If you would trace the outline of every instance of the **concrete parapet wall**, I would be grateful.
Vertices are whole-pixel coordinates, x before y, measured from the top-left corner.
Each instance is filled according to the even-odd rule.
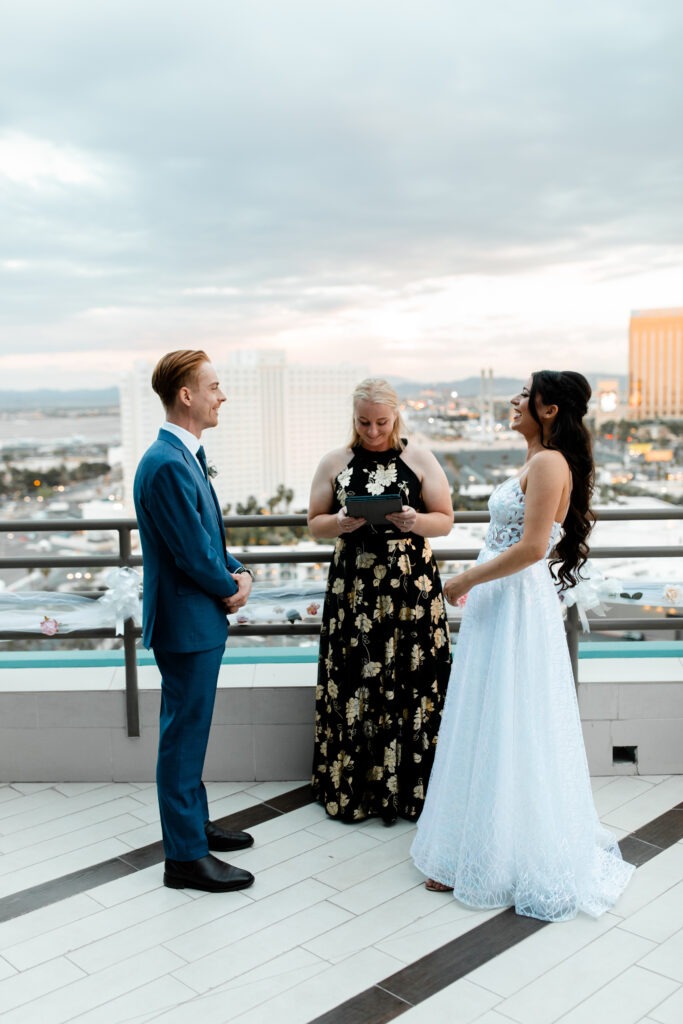
[[[579,704],[591,775],[630,774],[654,775],[683,774],[683,658],[616,658],[584,661],[580,662]],[[636,762],[614,762],[613,752],[615,748],[635,748]]]
[[[124,671],[120,666],[57,667],[3,668],[0,679],[0,781],[146,781],[154,779],[161,681],[155,664],[144,664],[139,668],[141,737],[126,737]],[[206,781],[302,779],[309,776],[313,750],[315,661],[262,663],[236,662],[222,666],[205,769]],[[683,659],[676,657],[600,657],[580,660],[579,701],[591,775],[632,774],[683,774]],[[636,748],[637,762],[614,762],[614,748]]]

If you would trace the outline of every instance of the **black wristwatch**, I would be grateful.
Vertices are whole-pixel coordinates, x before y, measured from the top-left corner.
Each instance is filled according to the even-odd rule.
[[[244,566],[241,566],[235,570],[235,575],[239,574],[246,573],[251,577],[252,581],[254,580],[254,574],[252,570]]]

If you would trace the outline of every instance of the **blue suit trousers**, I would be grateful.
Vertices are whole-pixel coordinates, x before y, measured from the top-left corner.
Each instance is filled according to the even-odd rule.
[[[204,651],[185,653],[154,649],[154,655],[162,677],[159,749],[157,767],[157,785],[165,858],[180,861],[189,861],[201,858],[209,852],[203,824],[209,819],[207,798],[202,775],[214,705],[219,670],[225,646],[224,642],[218,647]]]

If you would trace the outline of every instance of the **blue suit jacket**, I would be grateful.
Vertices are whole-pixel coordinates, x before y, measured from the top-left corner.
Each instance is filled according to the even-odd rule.
[[[221,599],[233,595],[238,588],[230,573],[242,565],[227,552],[220,508],[214,490],[201,471],[196,460],[182,442],[171,432],[162,429],[139,463],[134,484],[134,498],[143,555],[144,578],[143,601],[143,646],[179,652],[192,652],[214,648],[225,642],[228,632],[225,608]]]

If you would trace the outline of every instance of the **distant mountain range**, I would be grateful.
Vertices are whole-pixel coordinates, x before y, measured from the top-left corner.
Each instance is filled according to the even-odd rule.
[[[433,388],[440,391],[448,390],[457,391],[459,397],[474,397],[480,395],[481,385],[481,380],[479,376],[472,376],[461,380],[425,382],[396,377],[387,377],[388,381],[393,385],[400,396],[414,395],[422,390]],[[518,391],[522,382],[519,378],[500,377],[494,376],[493,381],[493,392],[495,396],[512,396]],[[592,388],[596,387],[599,380],[616,380],[619,390],[623,392],[628,389],[628,376],[623,374],[603,373],[585,373]]]
[[[50,409],[86,409],[119,407],[119,391],[117,386],[101,389],[80,389],[68,390],[48,389],[26,390],[0,390],[0,410],[6,411],[16,409],[42,409],[46,411]]]
[[[10,411],[16,409],[93,409],[119,407],[119,392],[117,386],[100,389],[81,389],[67,390],[49,389],[27,390],[0,390],[0,411]],[[461,380],[424,382],[395,377],[387,378],[401,396],[414,395],[423,390],[433,388],[441,391],[448,390],[457,391],[460,397],[472,397],[480,395],[480,376],[472,376]],[[494,396],[511,396],[520,388],[520,378],[494,377]],[[610,374],[605,372],[586,375],[593,388],[599,380],[612,379],[617,380],[620,391],[627,390],[628,376],[620,374]]]

